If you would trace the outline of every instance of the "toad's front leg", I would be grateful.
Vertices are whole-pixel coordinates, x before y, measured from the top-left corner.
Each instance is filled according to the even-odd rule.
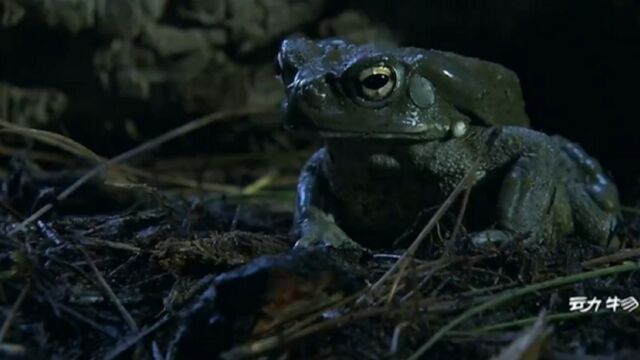
[[[303,168],[298,181],[293,228],[293,235],[297,240],[295,247],[304,247],[327,246],[352,251],[361,252],[365,250],[355,242],[335,223],[333,214],[335,199],[322,169],[327,154],[325,149],[320,149],[310,158]]]

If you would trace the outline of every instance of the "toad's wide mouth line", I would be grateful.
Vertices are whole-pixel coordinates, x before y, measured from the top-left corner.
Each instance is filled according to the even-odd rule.
[[[386,133],[373,132],[340,131],[330,130],[332,131],[320,130],[318,132],[322,138],[357,138],[397,140],[435,140],[437,137],[428,136],[428,131],[424,131],[412,133],[408,132],[384,132]]]

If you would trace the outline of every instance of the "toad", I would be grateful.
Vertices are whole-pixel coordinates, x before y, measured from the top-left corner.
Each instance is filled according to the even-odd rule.
[[[289,38],[282,42],[276,61],[276,70],[285,88],[285,124],[287,128],[311,132],[323,138],[324,146],[311,157],[303,168],[298,181],[293,230],[298,239],[296,246],[331,246],[339,248],[386,247],[417,223],[425,209],[437,207],[472,168],[474,173],[470,200],[465,220],[470,219],[470,239],[474,244],[503,243],[518,238],[529,244],[542,244],[556,241],[569,234],[576,234],[588,241],[604,243],[610,240],[620,215],[617,189],[599,164],[578,145],[560,136],[552,136],[530,129],[518,78],[513,72],[497,64],[448,52],[407,47],[395,48],[371,44],[357,45],[338,39],[314,41],[303,38]]]

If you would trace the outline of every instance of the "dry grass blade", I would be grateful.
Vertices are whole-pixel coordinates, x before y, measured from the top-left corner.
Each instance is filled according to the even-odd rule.
[[[18,344],[4,343],[0,343],[0,354],[6,355],[10,358],[24,358],[27,353],[27,348],[23,346]]]
[[[331,330],[357,321],[376,316],[387,314],[394,310],[388,306],[381,306],[368,309],[338,317],[322,322],[316,323],[304,328],[293,330],[289,329],[282,333],[262,339],[246,344],[235,347],[221,355],[221,358],[228,360],[233,360],[253,358],[263,355],[280,347],[287,346],[310,336]]]
[[[484,311],[504,303],[518,297],[550,288],[554,288],[598,277],[640,270],[640,263],[629,262],[621,265],[560,277],[544,282],[532,284],[524,287],[506,291],[497,295],[492,299],[477,306],[469,309],[455,318],[439,330],[424,344],[413,354],[407,359],[411,360],[415,360],[419,359],[436,343],[448,332],[471,317]]]
[[[41,161],[54,164],[70,165],[74,164],[72,159],[68,156],[57,153],[45,151],[38,151],[31,149],[29,152],[29,158],[37,161]],[[0,144],[0,155],[9,157],[14,155],[16,153],[25,150],[21,148],[12,147]]]
[[[640,209],[634,207],[628,206],[622,206],[620,207],[623,212],[625,212],[640,216]]]
[[[370,292],[373,293],[393,274],[397,271],[399,275],[404,274],[406,268],[413,258],[416,252],[428,234],[432,231],[435,226],[453,204],[462,191],[472,182],[479,162],[475,161],[462,179],[439,208],[406,251],[402,255],[387,272],[385,272],[377,282],[370,287]],[[401,280],[401,276],[397,276],[391,289],[397,288],[397,283]]]
[[[544,311],[541,312],[533,326],[525,331],[507,347],[503,349],[499,355],[493,358],[493,360],[509,360],[513,359],[528,360],[532,360],[539,359],[544,348],[546,341],[551,333],[552,332],[551,328],[546,325],[546,317]]]
[[[97,279],[99,284],[116,307],[121,314],[128,326],[135,332],[139,331],[138,325],[109,285],[102,274],[96,266],[95,263],[81,244],[78,243],[77,246],[83,255]]]
[[[240,187],[229,185],[197,181],[189,178],[177,176],[170,176],[162,174],[149,173],[149,172],[124,165],[121,169],[135,176],[152,180],[156,182],[183,187],[197,189],[214,192],[222,192],[226,194],[240,194],[242,190]]]
[[[640,248],[634,248],[630,249],[623,249],[611,254],[606,255],[601,257],[590,259],[582,262],[582,266],[586,268],[593,268],[599,266],[621,261],[628,260],[636,258],[640,258]]]
[[[121,163],[152,149],[160,145],[210,124],[221,120],[235,117],[253,115],[267,112],[269,109],[259,108],[251,108],[238,111],[226,111],[214,113],[209,115],[192,121],[176,128],[153,139],[123,153],[95,167],[68,187],[57,196],[57,200],[61,201],[65,199],[93,177],[110,166]],[[53,204],[47,204],[35,212],[29,217],[9,232],[9,236],[23,230],[30,224],[52,209]]]
[[[70,316],[85,324],[89,327],[105,335],[115,339],[118,338],[116,332],[106,328],[102,326],[96,322],[90,319],[73,309],[65,305],[59,303],[55,303],[55,307],[62,311],[66,313]]]
[[[462,222],[467,208],[471,192],[471,187],[467,187],[464,193],[463,198],[459,212],[457,217],[456,222],[450,237],[446,245],[448,251],[451,250],[456,239],[459,231],[462,226]]]
[[[8,332],[10,328],[11,324],[31,287],[31,285],[29,281],[22,290],[19,295],[6,318],[0,330],[0,343],[2,343]]]
[[[268,172],[252,183],[246,186],[242,191],[242,195],[250,195],[254,194],[258,192],[262,189],[270,185],[276,179],[279,174],[276,170]]]
[[[505,330],[510,328],[527,326],[535,323],[538,319],[537,315],[536,317],[530,317],[481,327],[468,330],[458,331],[450,331],[450,335],[459,335],[476,336],[482,333]],[[582,318],[590,316],[596,316],[605,315],[609,316],[617,314],[624,314],[622,313],[616,313],[609,311],[598,311],[596,312],[588,312],[584,313],[580,312],[567,312],[548,315],[546,317],[547,322],[551,323],[552,322],[569,320]]]
[[[0,120],[0,126],[6,127],[0,133],[9,133],[31,138],[73,154],[81,158],[90,160],[94,162],[105,162],[109,160],[103,157],[83,145],[63,135],[48,131],[17,126]],[[135,176],[169,184],[193,188],[198,188],[208,191],[216,191],[228,193],[240,193],[241,189],[235,186],[209,183],[204,182],[200,183],[194,180],[175,176],[168,176],[160,174],[152,174],[148,172],[128,166],[122,165],[119,169]],[[30,152],[30,156],[52,162],[61,163],[67,162],[70,159],[63,157],[57,157],[55,154],[45,153]],[[0,152],[4,154],[12,154],[16,149],[0,146]]]
[[[65,136],[52,132],[43,130],[24,127],[12,124],[6,121],[0,120],[0,124],[3,128],[0,133],[6,133],[19,135],[35,139],[44,143],[64,150],[81,157],[96,161],[100,161],[101,157],[83,145]]]
[[[411,322],[405,321],[399,324],[395,327],[391,341],[389,353],[390,357],[398,353],[400,344],[400,340],[402,332],[410,323]]]
[[[407,300],[416,294],[431,278],[435,273],[455,263],[460,262],[460,258],[448,257],[439,259],[438,263],[431,267],[415,287],[402,297],[401,302],[403,302]],[[390,302],[392,298],[388,298],[388,302]]]
[[[169,315],[165,315],[152,325],[146,328],[127,339],[122,343],[118,345],[110,352],[105,355],[104,359],[109,360],[117,358],[123,353],[127,350],[141,341],[145,337],[162,327],[163,325],[167,324],[172,317]]]

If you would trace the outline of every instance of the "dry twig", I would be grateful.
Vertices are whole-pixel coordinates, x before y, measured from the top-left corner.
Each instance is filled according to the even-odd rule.
[[[140,331],[139,330],[138,326],[133,318],[124,306],[120,300],[112,289],[106,281],[92,259],[84,248],[82,244],[78,243],[77,246],[80,251],[88,263],[93,272],[96,277],[99,284],[116,307],[132,331],[136,332]]]
[[[19,309],[27,295],[31,287],[31,283],[27,281],[27,283],[20,293],[2,325],[0,329],[0,343],[2,342],[7,334],[14,319]]]
[[[97,174],[109,167],[113,165],[121,163],[174,139],[201,128],[215,122],[234,117],[251,115],[266,112],[263,108],[256,108],[237,111],[226,111],[214,113],[209,115],[192,121],[161,135],[98,165],[81,177],[59,194],[56,198],[57,202],[65,199]],[[53,208],[53,204],[47,204],[35,212],[28,218],[15,227],[8,235],[10,236],[24,230],[30,224],[39,218]]]

